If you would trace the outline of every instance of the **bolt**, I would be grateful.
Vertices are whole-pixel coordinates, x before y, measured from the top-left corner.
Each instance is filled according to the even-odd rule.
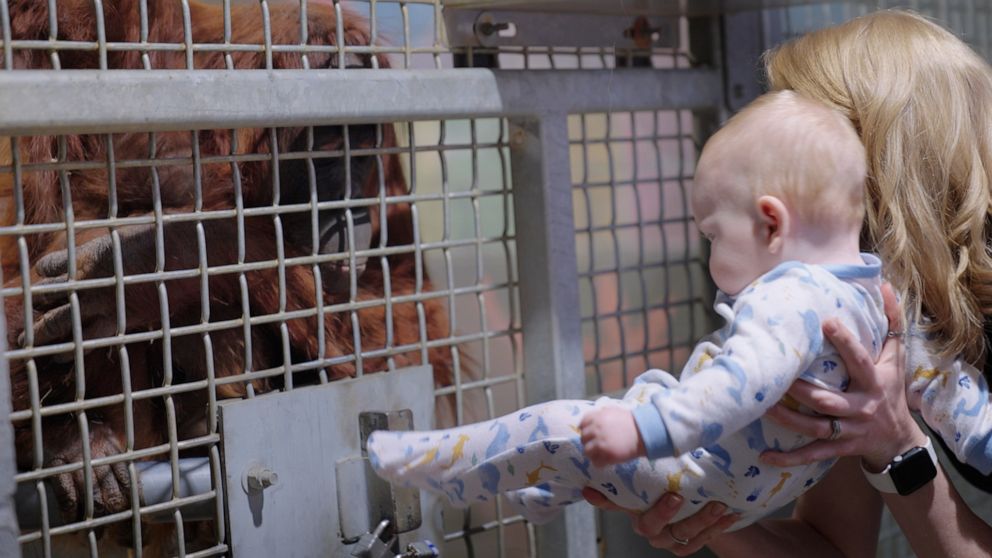
[[[484,36],[490,36],[499,32],[509,29],[510,24],[506,22],[489,22],[485,21],[477,24],[477,31]]]
[[[247,482],[248,488],[252,491],[260,491],[274,485],[278,482],[278,475],[268,468],[257,466],[248,471],[247,476]]]
[[[518,127],[513,130],[511,134],[510,141],[511,145],[515,147],[519,147],[523,145],[525,141],[526,137],[526,132],[521,128]]]

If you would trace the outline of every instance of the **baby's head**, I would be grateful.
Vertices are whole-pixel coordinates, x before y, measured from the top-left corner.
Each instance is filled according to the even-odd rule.
[[[852,251],[856,257],[859,233],[864,214],[863,197],[866,175],[865,149],[850,121],[838,112],[790,91],[780,91],[761,96],[738,113],[706,143],[698,163],[692,196],[693,211],[698,228],[711,242],[710,271],[718,287],[729,294],[735,294],[752,281],[783,261],[797,259],[811,263],[837,263]]]

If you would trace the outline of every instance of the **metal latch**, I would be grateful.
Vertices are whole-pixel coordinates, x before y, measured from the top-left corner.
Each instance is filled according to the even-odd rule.
[[[374,531],[364,534],[355,545],[352,556],[363,558],[432,558],[440,556],[437,547],[429,540],[419,541],[408,544],[404,552],[400,554],[393,554],[391,549],[396,541],[396,536],[390,526],[389,519],[384,519],[378,525]]]
[[[416,530],[422,525],[420,493],[418,489],[395,486],[377,476],[372,469],[367,457],[367,438],[376,430],[411,430],[413,426],[413,414],[408,408],[399,410],[363,412],[359,414],[359,428],[361,456],[354,456],[337,462],[336,467],[340,524],[343,544],[351,544],[361,539],[383,520],[387,520],[390,526],[387,532],[393,535]]]

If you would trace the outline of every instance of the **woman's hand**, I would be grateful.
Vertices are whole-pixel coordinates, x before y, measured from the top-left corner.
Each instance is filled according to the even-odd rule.
[[[761,461],[778,466],[787,467],[842,456],[862,456],[866,466],[879,471],[896,456],[915,446],[923,445],[925,436],[911,416],[906,402],[904,359],[902,334],[904,330],[903,314],[890,285],[885,284],[882,290],[890,333],[877,363],[873,363],[871,357],[854,335],[836,320],[826,320],[823,325],[824,333],[837,349],[845,363],[851,380],[848,391],[844,393],[829,391],[804,381],[795,382],[788,393],[800,403],[825,416],[809,416],[790,409],[779,402],[765,415],[788,428],[819,440],[787,453],[769,451],[762,454]],[[839,434],[833,436],[835,427],[839,427]]]
[[[685,556],[696,552],[715,538],[719,536],[739,519],[739,515],[726,513],[726,506],[718,502],[710,502],[695,514],[678,522],[669,525],[669,521],[676,515],[683,503],[682,497],[674,493],[666,493],[648,510],[639,512],[619,507],[597,491],[587,487],[582,492],[584,497],[593,505],[602,509],[627,513],[631,517],[633,530],[648,540],[652,547],[667,550],[678,556]]]

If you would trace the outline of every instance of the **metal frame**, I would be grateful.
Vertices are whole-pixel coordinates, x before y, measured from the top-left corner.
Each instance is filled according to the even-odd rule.
[[[17,488],[15,481],[16,468],[14,456],[13,426],[8,420],[11,410],[10,388],[8,362],[6,358],[0,358],[0,556],[20,558],[20,547],[18,543],[18,523],[16,515],[14,496]],[[6,351],[7,340],[6,321],[4,315],[0,313],[0,354]]]
[[[566,114],[549,114],[536,118],[519,118],[511,121],[511,143],[515,211],[519,236],[530,240],[518,244],[518,264],[521,270],[520,293],[524,333],[524,350],[528,403],[534,403],[554,399],[583,398],[585,394],[582,360],[582,344],[578,305],[575,246],[572,234],[572,212],[567,120]],[[596,554],[594,517],[591,508],[569,506],[562,515],[538,531],[538,557],[592,557]]]
[[[0,135],[13,135],[184,130],[194,129],[370,123],[415,120],[520,116],[567,113],[650,110],[660,108],[707,108],[722,104],[721,75],[714,69],[661,70],[574,70],[534,71],[463,69],[425,72],[416,70],[320,72],[286,70],[273,72],[215,71],[210,72],[160,71],[147,73],[128,71],[37,71],[2,74],[0,93]],[[78,99],[88,99],[81,107]]]

